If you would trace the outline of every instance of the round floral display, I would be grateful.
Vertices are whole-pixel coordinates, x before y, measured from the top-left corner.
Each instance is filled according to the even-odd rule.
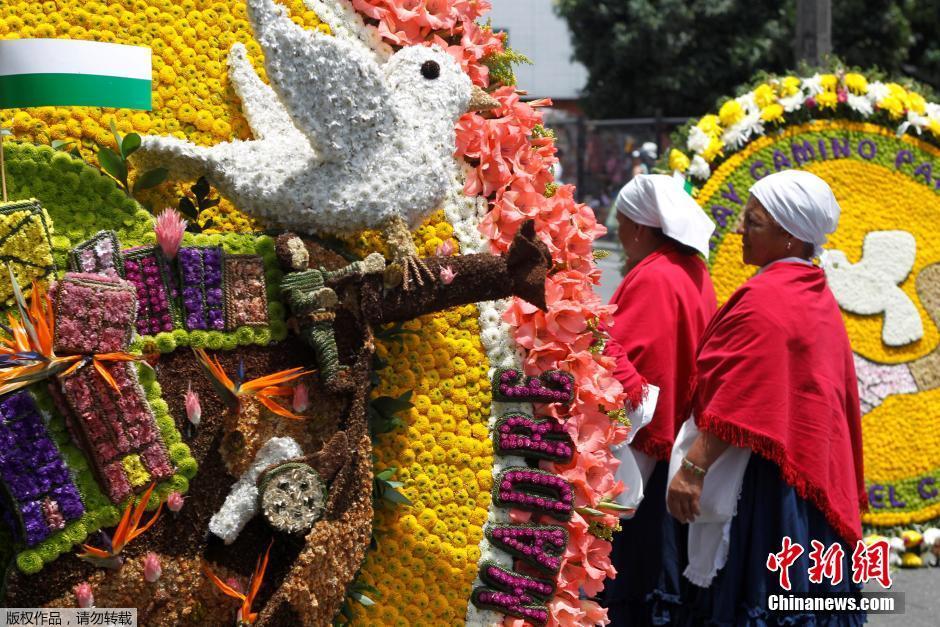
[[[934,418],[940,414],[940,255],[935,226],[940,215],[940,150],[936,145],[940,107],[925,100],[915,88],[869,80],[861,74],[840,72],[801,79],[793,77],[769,78],[747,93],[723,104],[718,114],[693,121],[679,139],[695,157],[691,159],[677,149],[667,158],[671,169],[686,173],[696,186],[696,198],[718,226],[712,241],[712,276],[721,302],[756,271],[742,263],[742,239],[735,234],[750,187],[757,179],[783,169],[798,168],[817,173],[831,185],[843,211],[838,230],[831,236],[819,261],[842,311],[854,352],[863,417],[863,438],[869,509],[862,521],[873,526],[902,526],[925,523],[940,516],[940,425]]]

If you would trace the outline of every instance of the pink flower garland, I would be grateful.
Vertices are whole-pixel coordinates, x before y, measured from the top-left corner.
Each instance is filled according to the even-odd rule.
[[[485,115],[474,113],[463,116],[457,126],[457,156],[474,165],[463,190],[470,196],[483,195],[491,200],[491,210],[479,225],[495,253],[505,252],[522,221],[534,219],[538,236],[550,249],[556,268],[546,281],[547,313],[516,298],[504,315],[517,343],[526,350],[525,372],[536,375],[547,369],[561,369],[576,376],[575,397],[564,424],[577,448],[570,464],[541,463],[543,468],[563,476],[573,486],[576,506],[594,508],[624,488],[613,476],[618,464],[609,447],[624,440],[627,431],[606,413],[624,407],[625,395],[619,382],[612,375],[613,361],[589,350],[596,340],[592,326],[610,321],[614,308],[603,304],[593,290],[601,275],[593,260],[593,241],[606,232],[589,207],[574,201],[574,187],[566,185],[550,190],[556,150],[553,139],[537,134],[543,116],[536,109],[549,101],[522,102],[512,86],[502,86],[491,93],[503,106]],[[378,22],[379,32],[391,43],[399,46],[433,42],[447,49],[477,85],[489,88],[489,71],[481,59],[504,50],[503,39],[473,22],[491,8],[489,2],[473,0],[352,0],[356,10]],[[581,591],[590,597],[602,591],[604,579],[617,574],[610,561],[611,544],[589,532],[590,521],[614,527],[615,515],[586,518],[576,511],[566,526],[570,536],[558,579],[558,592],[549,603],[550,625],[607,624],[606,610],[594,602],[581,599]],[[531,514],[514,509],[510,515],[517,521],[529,520]],[[506,618],[505,625],[521,626],[524,621]]]

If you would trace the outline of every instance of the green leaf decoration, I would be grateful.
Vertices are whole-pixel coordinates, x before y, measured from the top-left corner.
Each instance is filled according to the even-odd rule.
[[[202,205],[202,201],[207,197],[210,191],[210,187],[205,177],[200,177],[190,189],[195,196],[199,205]]]
[[[69,140],[56,139],[51,142],[51,145],[54,150],[61,150],[75,143],[73,142],[75,141]]]
[[[99,161],[104,171],[123,184],[126,180],[127,176],[127,171],[125,162],[113,151],[109,148],[105,147],[100,147],[98,153]]]
[[[155,187],[165,181],[168,177],[168,169],[161,167],[145,171],[136,181],[134,187],[134,192]]]
[[[179,202],[179,212],[185,217],[192,218],[194,221],[197,217],[197,213],[196,208],[192,201],[187,197],[182,197]]]
[[[396,489],[389,486],[384,486],[381,492],[382,498],[395,504],[411,506],[412,502],[404,495]]]
[[[117,129],[115,119],[112,117],[110,121],[110,129],[115,140],[116,146],[119,150],[123,143],[123,138]]]
[[[120,145],[121,154],[124,160],[125,160],[141,146],[141,138],[139,134],[135,133],[130,133],[124,137]]]
[[[350,597],[357,602],[366,607],[370,607],[375,605],[375,602],[370,598],[364,594],[353,590],[350,594]]]
[[[371,400],[370,403],[381,415],[388,417],[392,417],[396,414],[409,410],[415,406],[410,401],[413,391],[409,390],[400,396],[396,398],[388,396],[381,396]]]

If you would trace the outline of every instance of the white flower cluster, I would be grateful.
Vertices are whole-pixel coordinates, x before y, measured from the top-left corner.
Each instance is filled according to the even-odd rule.
[[[842,309],[860,315],[884,314],[882,330],[882,341],[888,346],[903,346],[921,339],[925,333],[920,314],[911,298],[899,287],[910,275],[916,259],[916,240],[912,234],[900,230],[870,232],[865,237],[863,244],[863,257],[856,263],[850,263],[844,252],[837,250],[826,250],[821,259],[821,265],[825,272],[829,286]]]
[[[290,437],[275,437],[267,441],[257,453],[251,465],[233,486],[220,509],[214,514],[209,523],[209,531],[223,540],[225,544],[232,544],[243,528],[259,512],[259,493],[256,481],[264,469],[271,465],[302,456],[303,452],[298,443]]]
[[[940,103],[922,103],[924,107],[908,107],[903,101],[907,94],[906,90],[898,85],[874,81],[869,83],[859,76],[854,75],[862,79],[852,84],[853,89],[840,89],[837,95],[831,94],[837,101],[865,118],[871,117],[877,110],[903,107],[905,117],[896,130],[899,137],[912,129],[919,134],[930,124],[940,124]],[[766,134],[765,122],[766,102],[764,108],[760,107],[758,93],[755,89],[735,99],[744,114],[738,121],[723,129],[720,136],[721,146],[725,155],[735,152],[753,139]],[[809,107],[819,107],[817,100],[826,90],[823,76],[817,73],[812,76],[800,78],[793,94],[775,99],[773,104],[779,105],[787,115]],[[707,160],[705,156],[713,141],[708,132],[696,125],[690,129],[685,147],[691,156],[688,174],[702,182],[711,176],[710,156]],[[769,83],[775,87],[779,84],[775,79]]]
[[[376,63],[380,65],[388,61],[394,51],[383,39],[377,29],[366,24],[361,16],[354,8],[349,0],[304,0],[304,4],[317,15],[320,21],[329,25],[333,36],[362,44],[373,57]]]
[[[381,52],[376,52],[354,33],[342,38],[304,29],[287,18],[286,9],[270,0],[248,0],[248,12],[263,52],[271,87],[262,82],[237,44],[230,53],[230,77],[256,139],[249,141],[232,141],[205,148],[174,137],[145,136],[138,159],[142,167],[166,166],[174,176],[191,179],[203,174],[224,195],[246,213],[301,232],[347,234],[385,226],[397,217],[415,226],[445,199],[455,146],[455,123],[470,105],[472,83],[457,62],[438,46],[406,46],[380,65]],[[349,8],[334,2],[332,15],[343,21]],[[338,23],[329,25],[345,33],[350,29]]]

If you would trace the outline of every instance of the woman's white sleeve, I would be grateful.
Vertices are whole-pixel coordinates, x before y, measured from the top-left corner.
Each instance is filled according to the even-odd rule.
[[[631,431],[626,441],[612,448],[614,454],[621,463],[615,474],[616,480],[623,482],[624,490],[613,500],[619,505],[628,510],[620,513],[620,518],[631,519],[644,496],[644,490],[657,460],[630,446],[637,432],[651,422],[659,396],[659,387],[647,384],[643,403],[626,414],[631,424]]]
[[[700,514],[689,526],[688,558],[689,564],[683,575],[697,586],[708,587],[716,574],[726,563],[728,555],[731,523],[736,514],[737,504],[744,476],[751,453],[750,449],[731,446],[712,464],[705,477],[699,503]],[[669,479],[670,483],[681,467],[681,461],[688,453],[700,433],[692,417],[684,423],[676,439],[670,460]]]

